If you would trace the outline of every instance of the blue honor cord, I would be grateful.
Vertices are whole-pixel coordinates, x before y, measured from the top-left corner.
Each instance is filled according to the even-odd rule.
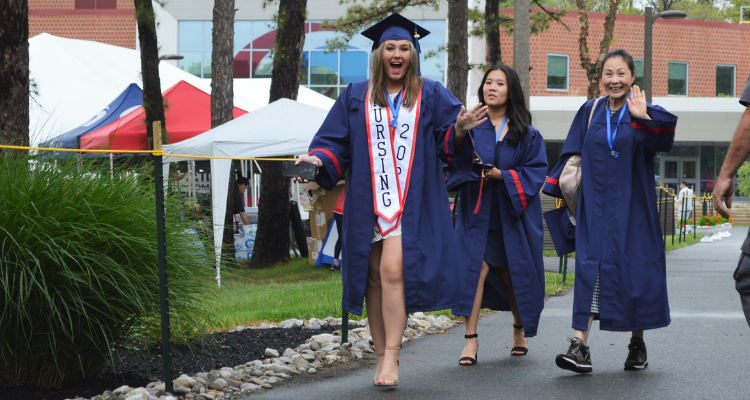
[[[388,124],[396,129],[398,117],[402,101],[401,102],[404,92],[404,87],[401,91],[396,97],[396,103],[394,107],[394,102],[391,99],[390,95],[385,87],[384,88],[386,94],[386,98],[388,102],[392,115],[392,121]]]
[[[508,116],[506,115],[498,132],[496,135],[496,143],[500,140],[500,136],[501,136],[505,126],[508,120]]]
[[[607,100],[606,114],[607,130],[607,137],[609,146],[613,157],[619,157],[619,152],[615,151],[613,147],[619,125],[623,117],[627,104],[627,102],[623,104],[618,120],[617,125],[615,128],[614,133],[611,132],[611,121],[610,104]],[[628,93],[628,98],[630,97]]]

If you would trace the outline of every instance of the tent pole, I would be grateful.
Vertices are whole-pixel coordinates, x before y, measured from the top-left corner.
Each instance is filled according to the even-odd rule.
[[[245,160],[241,160],[241,167],[242,175],[243,177],[247,177],[247,163]],[[246,188],[243,194],[243,198],[244,206],[248,208],[248,198],[247,200],[248,189]]]
[[[188,160],[187,165],[188,169],[187,174],[187,185],[188,197],[192,202],[193,200],[192,190],[193,178],[193,173],[192,162]]]
[[[170,393],[174,392],[172,372],[172,358],[169,303],[168,290],[167,259],[166,231],[164,189],[163,187],[162,156],[153,156],[154,168],[155,197],[156,209],[157,241],[157,259],[160,295],[161,317],[162,349],[163,356],[162,358],[165,387],[165,390]],[[153,146],[154,150],[162,150],[161,134],[155,134]],[[153,126],[153,132],[162,132],[160,121],[154,121]]]
[[[249,169],[250,171],[249,176],[251,185],[250,186],[251,201],[250,202],[251,207],[256,206],[257,206],[256,202],[254,200],[256,193],[255,186],[253,162],[251,162],[253,161],[249,162]]]

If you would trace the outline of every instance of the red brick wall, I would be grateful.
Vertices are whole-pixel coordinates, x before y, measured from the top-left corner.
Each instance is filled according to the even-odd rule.
[[[33,10],[46,9],[50,10],[63,9],[74,9],[75,0],[28,0],[29,10]]]
[[[750,72],[750,25],[684,20],[666,20],[659,18],[653,28],[653,96],[667,96],[668,61],[688,62],[688,96],[715,97],[716,64],[735,65],[736,96],[740,95]],[[562,20],[571,29],[570,33],[560,24],[553,22],[543,34],[531,36],[531,96],[586,96],[587,80],[584,70],[580,66],[578,51],[579,20],[576,12],[569,12]],[[614,32],[615,40],[610,49],[623,48],[635,58],[643,59],[644,16],[617,15]],[[569,54],[569,90],[564,92],[546,90],[547,53]],[[589,34],[587,41],[591,58],[596,57],[603,32],[604,13],[589,13]],[[503,62],[512,66],[513,37],[501,32],[501,45],[503,49]],[[512,9],[506,9],[506,13],[512,15]]]
[[[130,0],[117,0],[117,8],[113,10],[75,10],[75,0],[29,0],[29,33],[30,37],[45,33],[68,38],[94,41],[134,49],[136,45],[136,25],[134,17],[134,2]]]

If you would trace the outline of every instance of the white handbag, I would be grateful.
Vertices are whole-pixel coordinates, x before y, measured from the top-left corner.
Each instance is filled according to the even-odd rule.
[[[582,172],[581,171],[581,154],[575,154],[570,156],[561,173],[559,181],[559,185],[564,199],[568,206],[570,214],[574,217],[576,216],[577,206],[580,190]],[[598,103],[601,98],[597,98],[593,104],[589,117],[587,126],[587,130],[590,125],[592,117]]]

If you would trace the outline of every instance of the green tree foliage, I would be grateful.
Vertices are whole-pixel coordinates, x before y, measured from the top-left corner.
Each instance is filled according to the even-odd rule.
[[[575,0],[539,0],[540,4],[544,5],[547,9],[554,10],[564,10],[568,11],[573,10],[578,10],[578,8]],[[644,15],[644,11],[640,9],[635,5],[633,0],[628,0],[618,4],[618,14],[635,15]],[[598,12],[607,13],[609,10],[609,0],[592,0],[587,2],[587,10],[591,12]]]
[[[137,338],[159,341],[160,334],[159,299],[154,188],[150,167],[135,173],[99,167],[92,161],[78,163],[73,158],[52,163],[24,156],[15,158],[6,152],[0,156],[0,276],[0,386],[33,385],[57,387],[79,376],[98,376],[106,362],[120,346]],[[204,313],[202,306],[208,294],[203,287],[213,272],[210,259],[195,235],[186,234],[192,223],[179,198],[170,195],[166,201],[169,290],[173,338],[178,342],[195,333]]]
[[[441,0],[374,0],[368,5],[360,5],[361,0],[340,0],[340,5],[351,4],[347,9],[346,15],[335,20],[331,21],[324,21],[322,28],[332,28],[333,30],[343,34],[335,38],[327,40],[329,51],[342,50],[346,48],[347,44],[354,36],[375,23],[389,15],[395,12],[401,13],[406,7],[415,7],[430,8],[438,11]]]
[[[469,10],[469,18],[472,23],[471,35],[477,37],[483,37],[493,30],[493,28],[500,30],[501,28],[508,36],[513,34],[513,16],[502,12],[494,22],[494,26],[488,26],[485,21],[485,14],[476,7]],[[536,35],[548,29],[552,21],[557,21],[561,23],[560,18],[565,15],[566,9],[562,9],[554,10],[555,7],[549,7],[545,1],[531,0],[531,8],[537,8],[539,9],[531,13],[531,34]],[[500,6],[505,7],[512,8],[515,3],[511,0]]]
[[[671,8],[673,10],[680,10],[684,11],[688,14],[687,19],[695,20],[724,22],[726,18],[723,12],[715,6],[713,2],[700,0],[694,1],[687,0],[674,3]]]
[[[750,196],[750,162],[745,161],[738,170],[737,174],[739,182],[737,184],[737,188],[740,194],[744,196]]]
[[[740,6],[750,6],[750,0],[729,0],[725,5],[723,10],[726,20],[733,23],[740,23]],[[745,16],[744,21],[750,21],[750,10],[745,9]]]

